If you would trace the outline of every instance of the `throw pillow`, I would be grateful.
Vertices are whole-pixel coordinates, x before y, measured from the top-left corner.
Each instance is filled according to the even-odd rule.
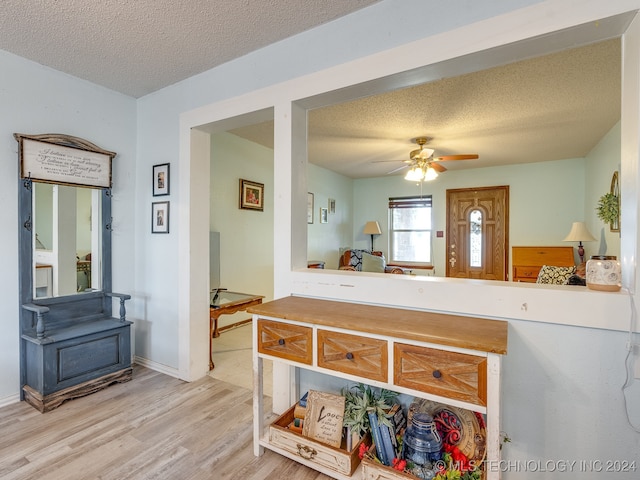
[[[536,283],[540,284],[544,284],[565,285],[570,277],[575,273],[577,267],[562,267],[543,265],[540,270]]]
[[[362,271],[368,272],[385,273],[385,260],[383,256],[378,256],[363,252],[362,255]]]

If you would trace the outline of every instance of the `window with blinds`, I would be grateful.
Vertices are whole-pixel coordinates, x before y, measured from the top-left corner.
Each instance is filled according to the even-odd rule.
[[[394,263],[422,265],[431,265],[432,259],[432,197],[428,195],[419,197],[403,197],[389,198],[389,214],[390,262]]]

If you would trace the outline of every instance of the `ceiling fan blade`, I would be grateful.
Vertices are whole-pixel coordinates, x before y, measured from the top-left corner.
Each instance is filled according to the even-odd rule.
[[[431,162],[429,165],[435,170],[439,173],[441,173],[447,170],[444,166],[436,162]]]
[[[398,162],[410,163],[410,160],[375,160],[370,162],[371,163],[400,163]]]
[[[404,165],[387,172],[387,175],[392,174],[399,171],[409,167],[409,165]]]
[[[460,155],[447,155],[434,158],[434,160],[439,161],[465,160],[472,159],[477,159],[480,157],[476,154],[464,154]]]

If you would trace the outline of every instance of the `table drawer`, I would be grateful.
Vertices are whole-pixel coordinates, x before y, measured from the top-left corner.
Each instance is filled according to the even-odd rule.
[[[460,400],[486,407],[486,391],[487,363],[485,357],[464,354],[399,343],[395,343],[394,348],[394,377],[397,385],[441,396]]]
[[[318,329],[317,333],[318,349],[318,366],[345,373],[359,376],[378,381],[387,382],[388,374],[388,346],[387,341],[358,335],[354,335]]]
[[[289,360],[311,365],[313,352],[312,347],[312,328],[274,321],[262,319],[258,319],[258,352]]]

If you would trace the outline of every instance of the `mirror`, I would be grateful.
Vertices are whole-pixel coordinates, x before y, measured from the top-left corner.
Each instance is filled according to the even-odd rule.
[[[100,263],[101,238],[100,233],[100,200],[99,190],[80,187],[33,182],[33,223],[34,229],[33,264],[33,298],[54,297],[97,290],[101,290]]]

